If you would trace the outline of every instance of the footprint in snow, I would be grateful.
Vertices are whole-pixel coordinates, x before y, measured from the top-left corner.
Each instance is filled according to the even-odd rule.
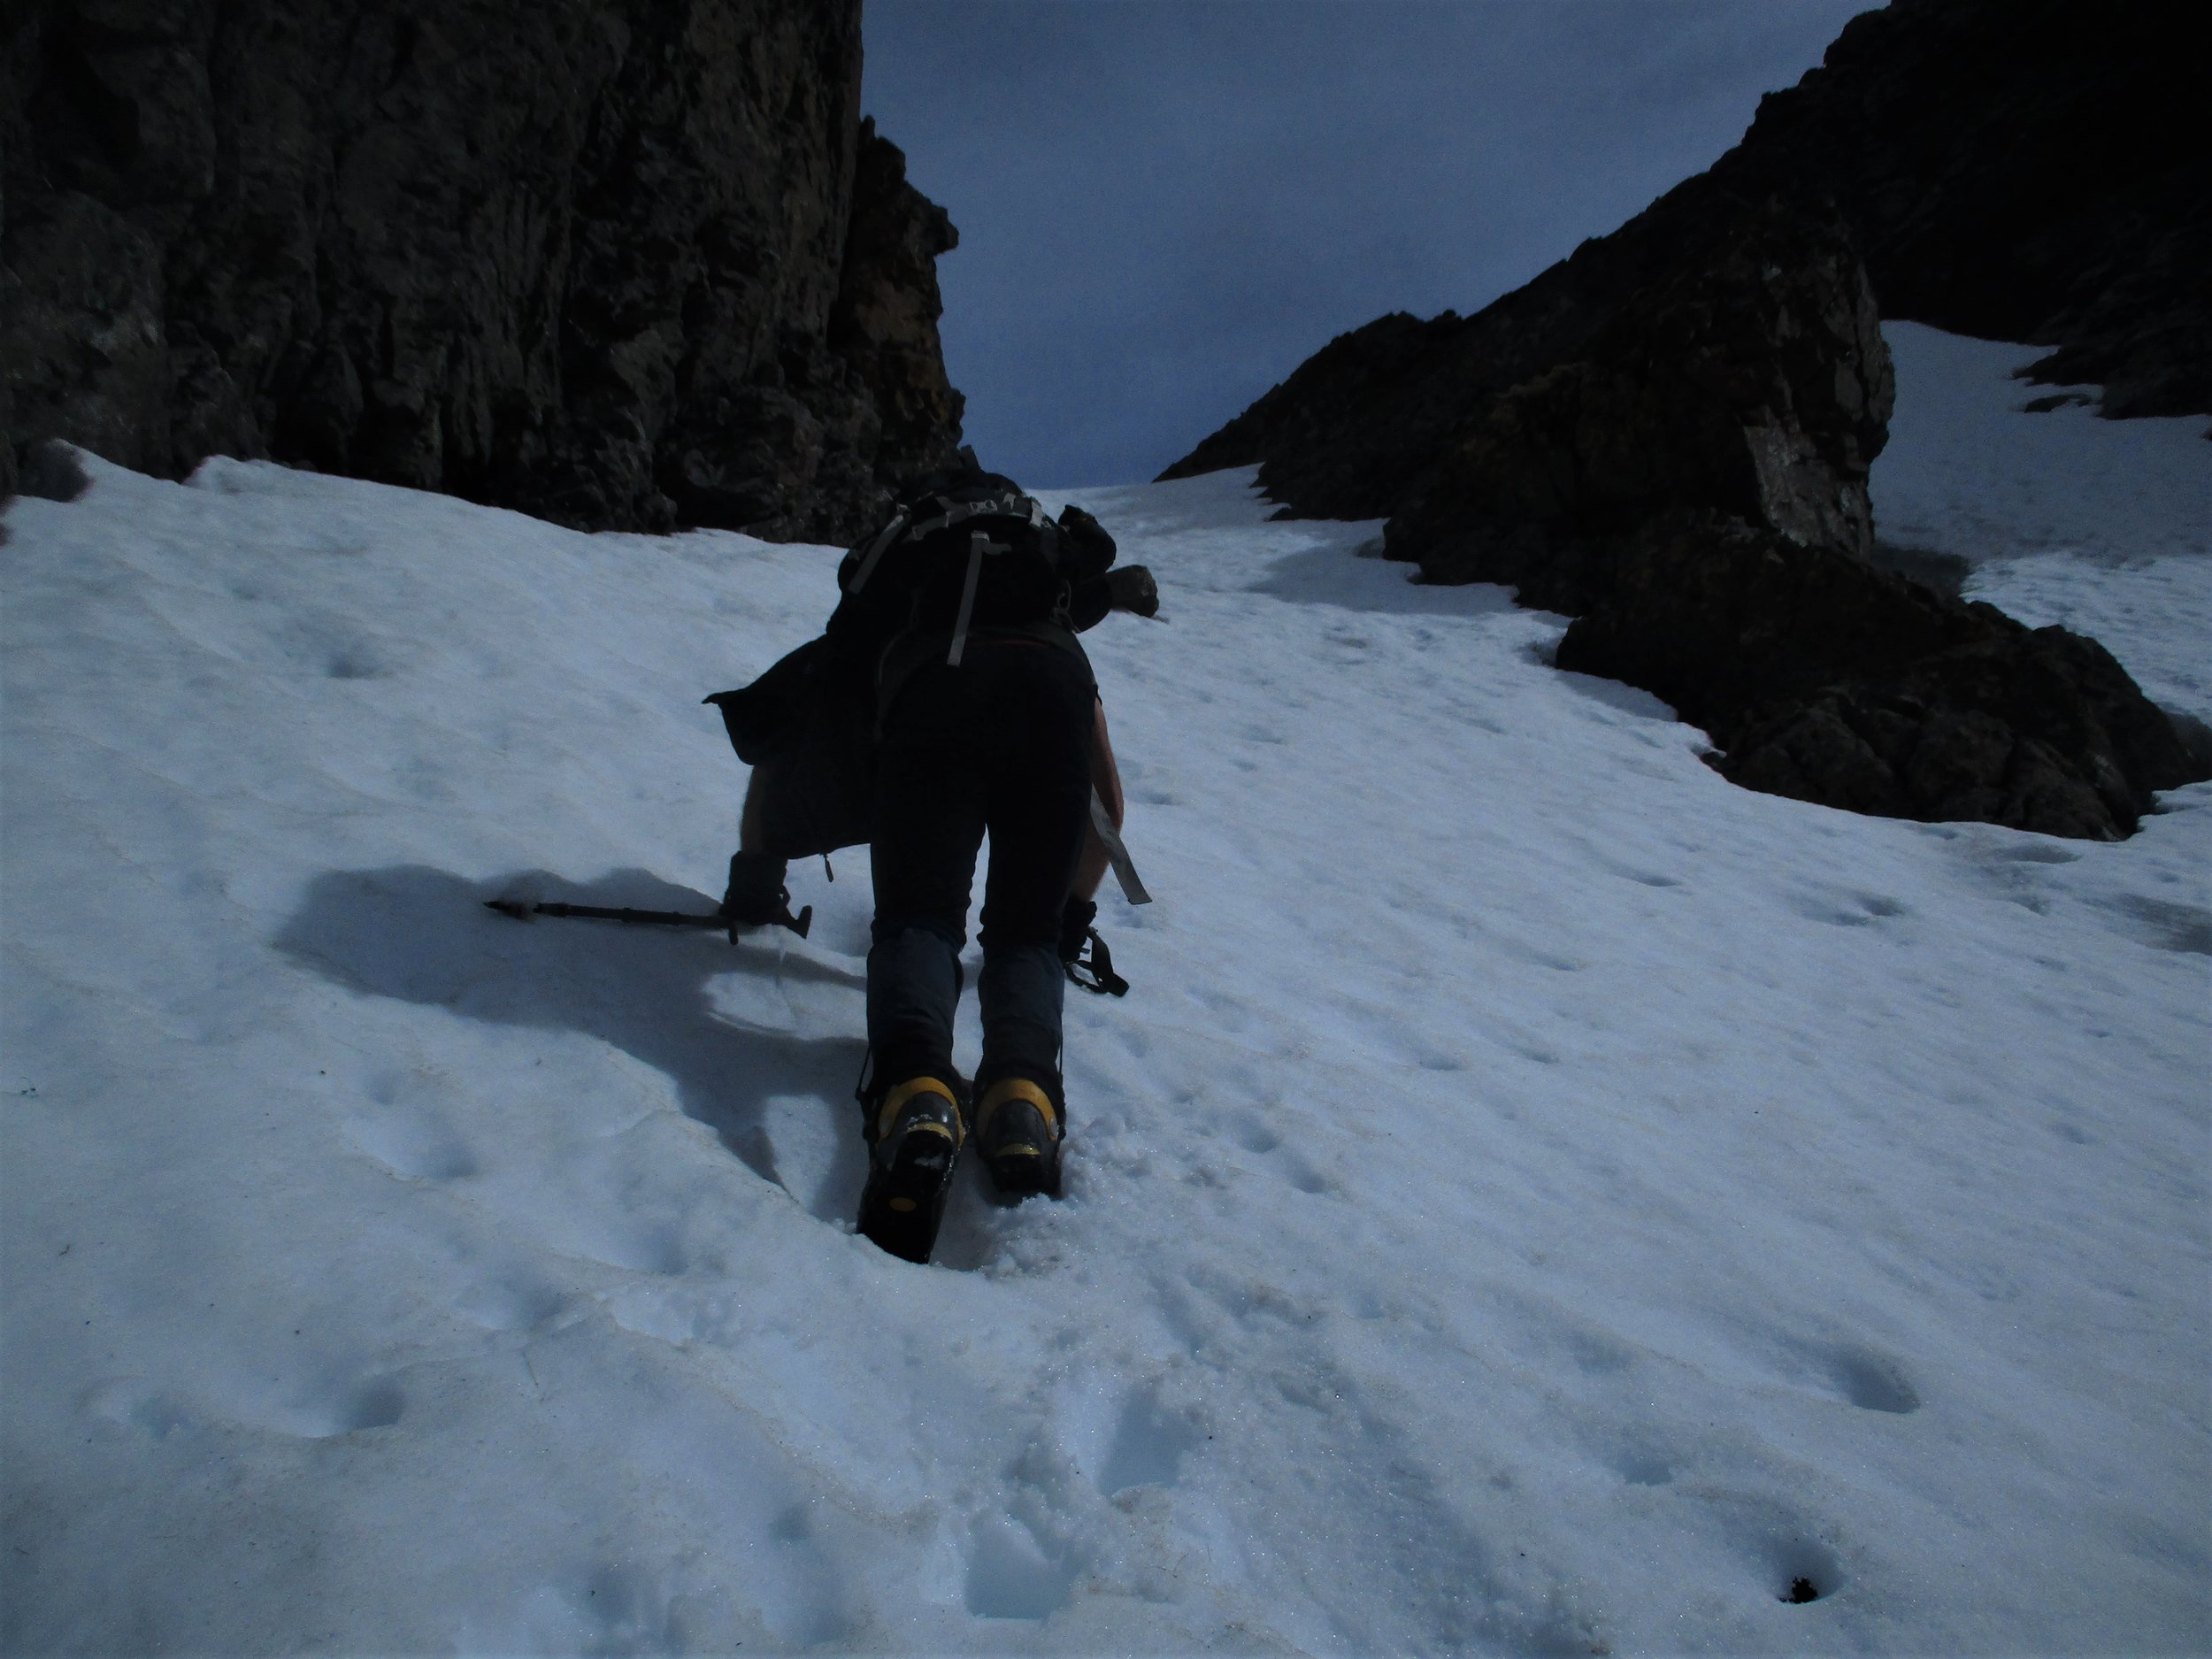
[[[275,1411],[255,1414],[270,1428],[301,1438],[322,1440],[397,1425],[408,1407],[405,1393],[396,1376],[373,1376],[330,1381],[302,1392]]]
[[[1740,1571],[1738,1580],[1741,1592],[1801,1606],[1826,1599],[1847,1587],[1848,1578],[1842,1557],[1825,1528],[1788,1505],[1761,1494],[1698,1491],[1695,1499],[1717,1524],[1720,1539]]]
[[[87,1392],[81,1401],[81,1409],[107,1438],[135,1433],[157,1440],[201,1426],[201,1416],[180,1395],[146,1378],[125,1376],[101,1383]]]
[[[1916,1391],[1896,1361],[1874,1350],[1839,1344],[1827,1350],[1824,1356],[1828,1374],[1834,1386],[1849,1403],[1863,1409],[1903,1416],[1917,1410],[1922,1403]]]
[[[964,1600],[968,1611],[978,1618],[1041,1621],[1067,1605],[1084,1568],[1079,1561],[1048,1553],[1031,1527],[1010,1515],[984,1517],[976,1526],[964,1583]]]
[[[1791,898],[1791,908],[1804,918],[1839,926],[1855,927],[1866,926],[1878,920],[1909,916],[1909,909],[1899,900],[1882,895],[1851,893],[1840,895],[1804,894]]]
[[[1100,1494],[1110,1499],[1141,1486],[1172,1486],[1179,1481],[1184,1458],[1203,1441],[1198,1430],[1187,1417],[1164,1407],[1153,1389],[1141,1388],[1125,1397],[1116,1414],[1112,1435],[1094,1479]]]
[[[534,1331],[553,1320],[567,1303],[561,1291],[527,1273],[510,1273],[490,1279],[465,1293],[454,1304],[455,1311],[482,1329],[503,1332]]]
[[[1271,1153],[1281,1145],[1281,1138],[1266,1120],[1256,1114],[1246,1113],[1232,1120],[1234,1137],[1246,1150],[1260,1156]]]
[[[1616,1453],[1610,1461],[1610,1466],[1626,1485],[1651,1487],[1667,1486],[1674,1480],[1674,1470],[1671,1463],[1663,1453],[1646,1448],[1630,1448]]]
[[[451,1126],[433,1114],[403,1109],[381,1113],[356,1115],[346,1122],[345,1133],[354,1147],[399,1179],[442,1181],[467,1179],[480,1172],[480,1165],[469,1146]]]
[[[1864,1410],[1891,1415],[1907,1415],[1917,1410],[1922,1403],[1917,1391],[1899,1360],[1873,1348],[1850,1341],[1792,1341],[1786,1345],[1781,1363],[1791,1382]]]
[[[351,1145],[402,1179],[445,1180],[465,1179],[480,1172],[480,1166],[471,1147],[450,1122],[447,1110],[449,1097],[442,1080],[434,1072],[380,1068],[370,1073],[361,1087],[366,1103],[346,1118],[343,1130]]]

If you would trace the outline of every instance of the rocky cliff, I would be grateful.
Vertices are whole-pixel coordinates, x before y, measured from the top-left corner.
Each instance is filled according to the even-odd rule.
[[[2184,130],[2181,77],[2154,49],[2147,8],[2094,16],[2077,0],[1901,0],[1855,20],[1799,88],[1767,98],[1742,145],[1630,221],[1470,318],[1388,316],[1332,342],[1164,477],[1257,462],[1266,492],[1298,515],[1387,518],[1385,548],[1435,581],[1495,581],[1577,619],[1560,645],[1559,664],[1651,688],[1715,736],[1717,769],[1746,786],[1864,811],[1933,819],[1970,818],[2078,837],[2127,834],[2159,791],[2207,774],[2174,726],[2094,642],[2055,628],[2037,632],[1875,567],[1868,473],[1886,439],[1893,389],[1881,316],[2058,347],[2040,373],[2104,380],[2113,416],[2212,409],[2212,308],[2204,288],[2207,177]]]
[[[2212,172],[2204,167],[2195,73],[2153,6],[2089,7],[2078,0],[1900,0],[1854,19],[1798,88],[1768,96],[1741,144],[1640,215],[1471,317],[1391,315],[1338,338],[1161,476],[1258,464],[1267,494],[1302,516],[1386,517],[1421,488],[1430,467],[1498,396],[1574,356],[1633,295],[1667,276],[1743,204],[1778,201],[1813,219],[1839,215],[1864,260],[1878,313],[1970,334],[2054,346],[2036,372],[2044,380],[2104,382],[2104,412],[2116,416],[2212,412]]]
[[[2182,12],[2146,3],[2096,6],[2077,0],[1898,0],[1853,19],[1796,88],[1766,96],[1744,141],[1712,170],[1738,190],[1831,196],[1855,229],[1885,315],[1982,337],[2055,347],[2031,373],[2039,380],[2103,384],[2103,412],[2115,417],[2212,413],[2212,168],[2206,167],[2201,57],[2186,47]]]
[[[1863,561],[1873,546],[1868,472],[1884,443],[1894,392],[1891,365],[1864,272],[1842,227],[1770,204],[1701,198],[1692,256],[1632,273],[1644,279],[1559,361],[1492,397],[1451,436],[1400,500],[1386,530],[1390,554],[1419,562],[1428,580],[1517,584],[1525,602],[1578,614],[1604,596],[1616,544],[1655,518],[1687,511],[1714,513],[1774,531],[1798,545],[1832,548]]]
[[[211,452],[274,458],[512,506],[587,528],[714,526],[836,541],[859,534],[887,481],[952,456],[962,408],[941,363],[933,260],[956,240],[945,214],[907,184],[899,151],[859,119],[860,0],[17,0],[5,22],[0,364],[6,372],[0,469],[55,436],[141,469],[177,475]]]

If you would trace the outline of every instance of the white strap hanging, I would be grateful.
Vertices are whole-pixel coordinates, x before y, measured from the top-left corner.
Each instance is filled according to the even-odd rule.
[[[867,581],[887,550],[908,525],[908,514],[902,508],[869,546],[847,589],[849,593],[856,594]]]
[[[982,560],[987,554],[1008,551],[1010,544],[993,543],[983,531],[971,533],[970,555],[966,569],[964,588],[947,661],[949,665],[958,667],[961,662],[978,587]]]
[[[1094,830],[1107,851],[1110,865],[1125,899],[1133,906],[1151,902],[1151,896],[1143,885],[1101,794],[1094,785],[1091,799],[1091,821]]]

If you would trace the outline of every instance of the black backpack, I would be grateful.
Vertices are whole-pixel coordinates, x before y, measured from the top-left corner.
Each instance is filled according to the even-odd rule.
[[[1117,557],[1114,541],[1090,514],[1071,505],[1056,522],[1011,480],[968,464],[902,488],[898,507],[879,531],[847,552],[838,572],[841,599],[824,634],[789,653],[749,687],[712,695],[738,757],[756,770],[762,851],[788,858],[810,856],[870,841],[870,797],[875,731],[881,710],[906,673],[939,656],[956,666],[972,629],[1012,630],[1060,643],[1081,655],[1073,633],[1100,621],[1110,604],[1104,576]]]
[[[1089,515],[1071,508],[1057,523],[1009,477],[964,467],[926,479],[902,493],[900,505],[878,532],[849,552],[840,568],[841,605],[829,630],[857,650],[879,652],[897,636],[943,637],[947,662],[957,666],[972,630],[1011,629],[1030,633],[1051,626],[1071,634],[1077,625],[1071,611],[1076,589],[1101,579],[1115,557],[1114,542]]]

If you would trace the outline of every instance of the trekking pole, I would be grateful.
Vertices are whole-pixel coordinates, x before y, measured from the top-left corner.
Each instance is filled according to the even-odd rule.
[[[731,924],[722,913],[705,914],[575,904],[558,902],[536,902],[518,899],[488,899],[485,906],[516,919],[527,921],[541,916],[567,918],[603,919],[628,925],[652,925],[727,931]],[[808,904],[795,916],[787,910],[773,921],[806,938],[810,931],[813,907]]]

